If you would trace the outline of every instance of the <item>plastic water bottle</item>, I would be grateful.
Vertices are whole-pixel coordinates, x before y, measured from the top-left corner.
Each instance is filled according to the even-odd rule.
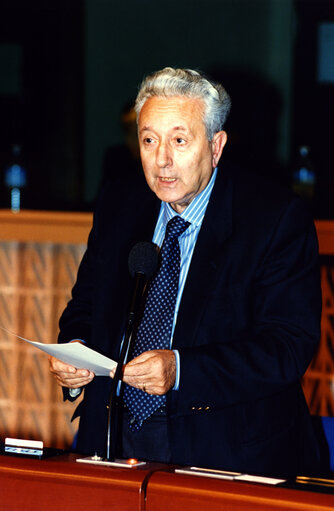
[[[14,144],[12,150],[12,161],[10,165],[5,169],[5,186],[9,189],[10,193],[10,207],[13,213],[19,212],[21,208],[22,195],[22,189],[26,186],[27,182],[26,169],[20,164],[20,160],[21,146]]]

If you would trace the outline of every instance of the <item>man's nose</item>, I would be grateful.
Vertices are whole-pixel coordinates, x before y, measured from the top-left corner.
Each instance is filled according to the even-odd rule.
[[[170,166],[172,162],[172,159],[170,150],[168,147],[167,143],[163,142],[162,142],[158,145],[156,157],[156,162],[158,167],[163,168]]]

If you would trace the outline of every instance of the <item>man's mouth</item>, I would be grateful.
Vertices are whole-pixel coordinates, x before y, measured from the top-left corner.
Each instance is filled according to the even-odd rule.
[[[164,182],[171,182],[176,181],[176,178],[168,177],[160,177],[160,180]]]

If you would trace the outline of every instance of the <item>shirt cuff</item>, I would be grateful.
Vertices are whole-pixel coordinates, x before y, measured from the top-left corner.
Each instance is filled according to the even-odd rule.
[[[82,390],[81,386],[80,388],[72,388],[74,389],[70,388],[69,391],[69,395],[73,398],[75,398],[79,396]]]
[[[67,390],[69,390],[69,394],[72,398],[76,398],[77,397],[81,394],[82,390],[82,387],[73,389],[71,388]],[[80,341],[81,342],[84,344],[86,344],[86,342],[84,340],[80,339],[74,339],[70,341],[69,342],[69,343],[74,342]]]
[[[176,374],[174,388],[173,386],[172,390],[177,390],[179,389],[180,373],[180,358],[179,351],[177,350],[172,350],[174,353],[176,361]]]

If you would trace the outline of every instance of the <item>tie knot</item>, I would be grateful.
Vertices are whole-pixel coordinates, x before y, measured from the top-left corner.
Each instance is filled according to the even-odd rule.
[[[186,221],[179,216],[174,216],[167,224],[166,231],[166,235],[165,235],[167,239],[173,238],[177,238],[189,227],[190,223]]]

